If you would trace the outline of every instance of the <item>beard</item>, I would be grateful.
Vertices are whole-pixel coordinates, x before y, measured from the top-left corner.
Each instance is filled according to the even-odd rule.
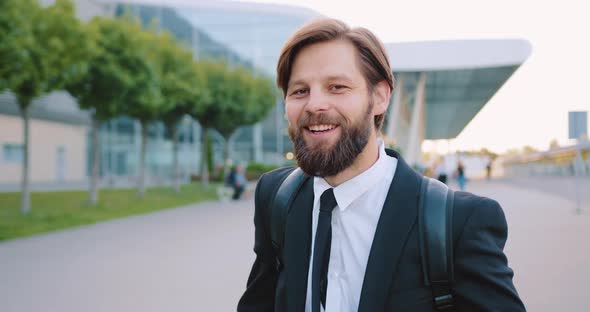
[[[289,125],[289,136],[293,142],[293,146],[298,166],[307,174],[312,176],[327,177],[334,176],[351,166],[367,144],[371,133],[373,119],[371,114],[373,105],[371,100],[366,111],[355,123],[346,119],[342,115],[330,116],[326,113],[312,114],[306,111],[296,125]],[[334,124],[340,126],[341,134],[337,141],[331,145],[324,142],[318,141],[311,143],[305,141],[304,134],[305,128],[314,124]]]

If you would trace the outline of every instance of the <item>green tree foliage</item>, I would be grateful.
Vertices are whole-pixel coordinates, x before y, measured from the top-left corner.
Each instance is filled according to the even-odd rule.
[[[197,110],[198,119],[204,127],[217,129],[227,140],[236,129],[242,126],[253,124],[263,119],[276,103],[277,95],[272,82],[266,76],[255,76],[248,70],[241,66],[229,67],[225,62],[207,62],[203,67],[207,74],[210,95],[206,104],[200,106]]]
[[[55,4],[46,8],[42,8],[33,0],[3,0],[0,9],[0,75],[3,87],[10,89],[17,97],[21,109],[26,109],[32,100],[46,93],[63,88],[66,83],[77,78],[85,73],[87,69],[87,60],[92,55],[93,47],[91,41],[86,40],[87,34],[74,14],[74,7],[70,0],[57,0]]]
[[[160,52],[158,47],[163,38],[153,30],[143,30],[138,21],[129,21],[134,25],[139,28],[135,35],[136,43],[135,50],[138,56],[138,62],[134,72],[132,87],[128,89],[125,98],[124,113],[129,116],[138,119],[141,125],[140,172],[138,182],[138,196],[143,197],[145,193],[145,161],[147,149],[148,127],[161,118],[163,114],[171,110],[173,106],[172,102],[165,101],[162,91],[163,72],[161,64]]]
[[[530,154],[538,152],[539,151],[535,148],[531,146],[527,145],[525,145],[522,149],[522,154]]]
[[[85,73],[87,69],[87,60],[92,56],[93,46],[86,38],[87,34],[74,14],[74,7],[70,0],[58,0],[52,5],[46,8],[41,8],[35,0],[2,0],[0,6],[0,89],[10,89],[16,96],[23,120],[24,138],[24,148],[21,211],[26,214],[30,211],[29,177],[29,111],[32,100],[42,95],[63,88],[69,81],[74,80]]]
[[[169,108],[168,104],[163,100],[161,89],[162,74],[159,62],[157,47],[159,38],[157,34],[151,31],[141,29],[139,22],[133,21],[129,22],[138,28],[135,34],[135,44],[134,49],[137,57],[134,70],[132,83],[126,94],[124,101],[124,113],[139,120],[143,127],[160,118],[162,113],[167,111]]]
[[[239,127],[253,124],[263,119],[276,103],[277,96],[276,91],[270,79],[262,75],[256,76],[248,70],[240,66],[230,67],[225,62],[207,62],[203,66],[208,78],[209,97],[207,102],[197,108],[195,117],[205,129],[215,128],[225,139],[224,158],[227,165],[229,157],[229,146],[232,136]]]
[[[132,91],[137,88],[138,81],[144,81],[143,77],[151,74],[149,62],[144,51],[139,48],[141,42],[137,37],[142,31],[139,24],[126,18],[116,19],[101,17],[96,17],[89,23],[89,31],[95,41],[96,49],[94,56],[88,63],[88,73],[67,86],[67,90],[77,98],[80,106],[93,112],[94,118],[102,122],[107,121],[124,112]]]
[[[173,147],[173,175],[175,188],[176,192],[180,192],[180,174],[178,162],[178,151],[179,147],[178,136],[178,129],[180,121],[187,115],[191,115],[198,106],[207,101],[208,93],[205,74],[193,60],[192,53],[179,44],[169,33],[164,32],[159,35],[157,47],[159,70],[161,77],[161,81],[160,85],[163,102],[168,104],[164,107],[169,109],[160,117],[172,135]]]
[[[103,123],[127,111],[126,106],[135,103],[129,98],[141,93],[139,89],[146,83],[144,77],[153,77],[152,66],[147,56],[145,46],[142,50],[142,27],[128,15],[118,19],[102,17],[95,17],[88,25],[89,38],[95,42],[96,47],[94,56],[88,63],[88,72],[65,87],[77,99],[81,108],[91,110],[93,120],[91,134],[92,152],[92,170],[89,197],[90,203],[96,204],[98,200],[98,186],[100,157],[99,130]]]
[[[28,79],[28,73],[34,64],[31,59],[31,52],[35,46],[35,40],[33,34],[33,24],[29,21],[39,14],[40,8],[36,1],[30,0],[16,1],[18,0],[4,0],[0,2],[0,92],[10,87],[18,86]]]

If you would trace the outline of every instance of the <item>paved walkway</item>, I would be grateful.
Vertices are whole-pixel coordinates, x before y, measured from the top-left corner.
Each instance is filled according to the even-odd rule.
[[[584,202],[582,215],[575,214],[575,200],[551,193],[533,184],[521,188],[512,183],[490,182],[492,183],[476,183],[468,186],[472,192],[495,198],[503,206],[509,226],[509,234],[506,249],[510,265],[515,271],[515,284],[529,311],[549,312],[558,311],[579,312],[588,311],[588,282],[590,278],[590,201]]]
[[[54,311],[58,312],[99,311],[235,311],[235,305],[244,288],[253,257],[252,200],[247,200],[235,203],[208,203],[122,219],[34,237],[0,243],[0,312]],[[533,187],[522,188],[513,183],[499,182],[474,182],[467,186],[471,191],[498,199],[505,209],[510,231],[506,252],[516,273],[515,283],[529,311],[587,311],[587,282],[590,278],[590,207],[581,215],[574,215],[574,202],[563,196],[557,196]]]
[[[576,177],[543,176],[538,176],[536,177],[530,177],[510,178],[503,181],[522,188],[536,190],[570,200],[575,204],[578,197],[582,208],[590,209],[590,176],[575,178]]]
[[[234,311],[236,303],[245,285],[249,267],[253,259],[252,247],[253,229],[251,225],[253,202],[246,201],[238,203],[208,203],[122,219],[45,235],[0,243],[0,312],[74,312],[183,311]]]

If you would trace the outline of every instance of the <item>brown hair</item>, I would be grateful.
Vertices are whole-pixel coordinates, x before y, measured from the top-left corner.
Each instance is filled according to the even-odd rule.
[[[393,92],[394,79],[387,54],[383,45],[379,39],[370,31],[364,28],[351,28],[341,21],[329,18],[323,18],[311,22],[305,25],[292,35],[284,45],[279,58],[277,66],[277,84],[282,89],[284,97],[286,96],[293,63],[297,54],[305,47],[317,43],[343,39],[347,40],[352,43],[358,52],[361,70],[366,80],[370,92],[372,92],[375,86],[382,81],[386,81]],[[375,116],[374,120],[376,130],[380,129],[383,123],[384,118],[384,114]]]

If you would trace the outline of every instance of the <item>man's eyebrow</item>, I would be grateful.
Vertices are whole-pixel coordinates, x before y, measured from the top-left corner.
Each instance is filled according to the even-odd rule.
[[[346,75],[342,74],[344,75],[330,75],[325,77],[324,80],[329,81],[343,81],[347,83],[353,83],[353,80]],[[298,80],[293,80],[288,83],[288,88],[292,87],[296,85],[305,84],[305,81],[302,79],[296,79]]]

